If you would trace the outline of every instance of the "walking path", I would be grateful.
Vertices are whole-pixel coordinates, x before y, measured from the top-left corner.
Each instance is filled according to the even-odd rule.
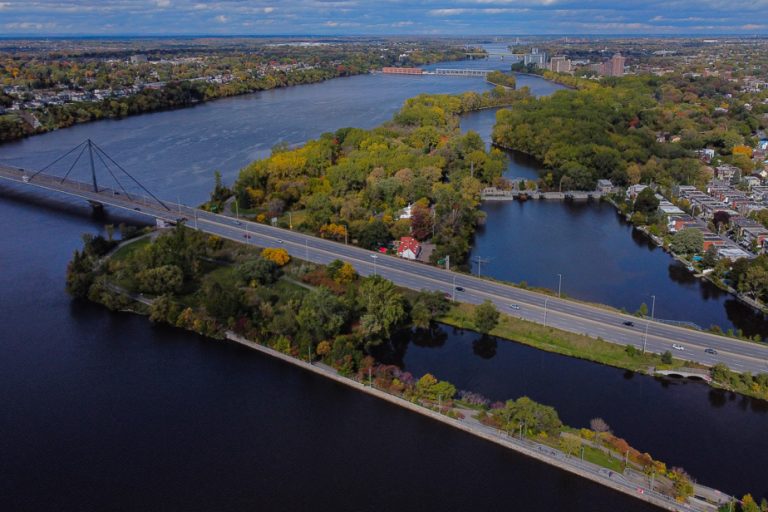
[[[322,363],[313,363],[298,359],[242,337],[232,332],[227,332],[226,338],[247,347],[261,352],[391,403],[428,417],[533,458],[660,507],[666,510],[712,512],[717,510],[717,506],[698,499],[691,499],[684,503],[680,503],[669,497],[652,490],[646,486],[646,478],[638,478],[638,473],[629,471],[626,475],[614,472],[590,462],[569,456],[557,449],[526,439],[519,439],[508,435],[481,423],[470,415],[462,419],[455,419],[418,404],[349,378],[342,376],[334,369]],[[715,490],[696,485],[696,495],[715,499],[720,503],[726,503],[730,497]]]

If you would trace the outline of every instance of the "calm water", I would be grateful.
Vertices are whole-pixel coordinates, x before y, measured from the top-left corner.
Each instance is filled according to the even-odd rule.
[[[91,219],[85,206],[64,199],[51,206],[31,196],[1,187],[0,212],[0,391],[0,493],[3,510],[308,510],[488,510],[511,504],[524,510],[648,511],[644,504],[298,370],[240,347],[205,340],[189,333],[151,325],[144,317],[112,313],[99,306],[72,300],[63,292],[66,263],[80,243],[80,235],[122,218]],[[405,98],[421,91],[453,92],[471,87],[484,89],[483,82],[464,79],[438,80],[367,76],[219,101],[191,109],[81,126],[0,147],[0,160],[31,168],[49,161],[57,154],[90,136],[155,190],[199,202],[209,190],[212,171],[218,167],[230,178],[245,162],[262,155],[280,139],[295,143],[345,125],[370,126],[388,118]]]
[[[421,333],[396,339],[392,361],[418,377],[430,371],[454,383],[458,388],[477,391],[494,400],[504,400],[526,395],[539,402],[554,406],[565,423],[578,427],[588,427],[591,418],[603,417],[617,435],[624,437],[634,446],[671,465],[683,467],[701,482],[732,493],[768,496],[768,478],[764,469],[768,463],[768,403],[710,389],[706,384],[687,381],[666,381],[541,351],[515,343],[444,326],[429,335]]]
[[[656,318],[692,322],[704,328],[717,325],[724,329],[742,329],[746,334],[768,336],[768,318],[741,303],[709,282],[697,279],[680,264],[621,218],[610,204],[590,202],[530,201],[515,202],[486,202],[482,208],[487,214],[487,224],[477,232],[471,258],[482,257],[481,272],[496,278],[516,282],[525,281],[530,285],[557,290],[559,282],[558,274],[562,274],[562,292],[579,299],[607,304],[633,312],[644,302],[651,308],[652,295],[656,296]],[[531,157],[511,151],[505,176],[537,179],[541,168]],[[475,130],[489,143],[496,112],[487,110],[468,114],[462,121],[462,130]]]

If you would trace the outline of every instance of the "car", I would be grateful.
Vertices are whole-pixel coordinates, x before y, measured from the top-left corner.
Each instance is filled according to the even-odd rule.
[[[251,235],[247,233],[244,233],[243,236],[244,238],[249,239],[251,238]]]
[[[456,291],[463,292],[464,290],[464,288],[460,286],[456,286],[455,289]]]
[[[282,244],[285,242],[281,239],[277,239],[277,243]]]
[[[520,308],[520,306],[516,304],[511,304],[510,303],[509,308],[516,310],[519,310]]]
[[[704,351],[709,354],[713,355],[717,355],[718,353],[715,349],[711,348],[706,348]]]
[[[630,321],[625,321],[624,320],[623,325],[627,326],[632,327],[634,326],[634,322]]]
[[[686,349],[681,345],[679,344],[673,344],[672,347],[675,350],[682,351]]]
[[[133,209],[136,211],[141,211],[139,207],[134,207]]]
[[[242,225],[242,222],[238,220],[235,220],[235,224],[238,225]]]

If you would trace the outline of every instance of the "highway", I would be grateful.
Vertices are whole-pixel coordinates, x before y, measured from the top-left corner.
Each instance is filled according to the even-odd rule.
[[[21,170],[0,165],[0,178],[19,184],[76,196],[91,201],[161,219],[174,221],[181,217],[187,218],[187,226],[239,242],[264,247],[282,247],[295,257],[318,263],[327,263],[337,258],[351,263],[361,275],[378,274],[405,288],[433,290],[449,294],[457,301],[478,304],[489,299],[503,313],[567,331],[583,334],[622,345],[633,345],[639,349],[659,353],[670,350],[676,357],[709,365],[722,362],[737,371],[757,373],[768,372],[768,345],[743,341],[639,318],[609,309],[565,299],[419,263],[288,230],[232,218],[173,203],[166,203],[168,210],[150,199],[133,197],[108,189],[95,192],[90,184],[75,182],[60,182],[57,178],[41,174],[29,182],[25,181]],[[717,355],[705,353],[706,348],[716,349]],[[685,350],[673,350],[673,343],[682,346]],[[633,321],[632,327],[623,323]]]

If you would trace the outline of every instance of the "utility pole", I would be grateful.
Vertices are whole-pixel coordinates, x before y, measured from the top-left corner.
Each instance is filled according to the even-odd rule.
[[[456,289],[456,277],[454,274],[453,279],[452,298],[452,302],[455,302],[456,298],[455,299]]]
[[[484,259],[479,256],[476,256],[475,259],[478,266],[478,272],[477,274],[479,278],[481,275],[481,266],[483,263],[487,263],[491,260],[489,259]]]
[[[544,319],[543,323],[546,328],[547,322],[547,305],[549,300],[549,296],[544,299]]]
[[[305,260],[308,261],[308,239],[305,238]]]
[[[649,324],[649,320],[647,316],[646,318],[645,329],[643,341],[643,346],[642,353],[645,354],[647,345],[647,340]],[[651,319],[652,321],[654,316],[655,310],[655,295],[651,295],[652,299],[652,306]]]
[[[289,211],[288,213],[289,217],[289,229],[292,230],[292,212]]]
[[[562,297],[561,296],[562,280],[562,274],[560,273],[558,273],[559,280],[558,287],[558,298]]]
[[[450,271],[450,255],[446,255],[445,260],[446,270]]]

